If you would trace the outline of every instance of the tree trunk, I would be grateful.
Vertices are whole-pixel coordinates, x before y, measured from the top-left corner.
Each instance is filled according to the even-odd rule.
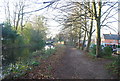
[[[85,34],[84,39],[82,45],[82,50],[84,50],[86,39],[87,30],[86,32],[85,30]]]
[[[96,45],[97,43],[96,48],[96,57],[100,57],[101,51],[101,42],[100,29],[100,19],[98,19],[97,24],[96,37]]]
[[[100,24],[101,16],[101,7],[102,1],[100,0],[98,1],[98,5],[96,8],[96,5],[95,0],[93,0],[93,3],[94,15],[96,22],[96,45],[97,43],[96,48],[96,56],[97,58],[100,57],[101,51],[101,38],[100,34],[101,24],[100,26],[101,22]],[[98,12],[97,14],[97,9],[98,7]]]
[[[90,33],[89,31],[88,43],[86,47],[86,52],[89,52],[89,48],[91,43],[92,32],[93,26],[93,15],[91,21]]]
[[[78,41],[79,43],[78,44],[80,50],[80,45],[81,33],[81,29],[79,29],[79,37]]]
[[[96,19],[97,26],[96,31],[96,38],[97,42],[95,43],[97,43],[96,50],[96,57],[100,57],[101,51],[101,35],[100,37],[101,31],[100,32],[101,26],[101,22],[100,24],[101,16],[101,6],[102,2],[98,2],[98,17]]]
[[[21,15],[21,31],[22,31],[24,26],[23,25],[23,18],[24,14],[23,13],[24,6],[22,6]]]
[[[85,29],[85,34],[84,39],[82,45],[82,50],[84,50],[86,39],[87,30],[86,30]],[[85,28],[87,29],[87,25],[86,16],[87,12],[86,14],[86,9],[85,12],[85,19],[84,23],[85,21],[84,25],[85,23]]]
[[[17,20],[16,25],[16,29],[17,31],[18,27],[20,19],[20,13],[19,11]]]

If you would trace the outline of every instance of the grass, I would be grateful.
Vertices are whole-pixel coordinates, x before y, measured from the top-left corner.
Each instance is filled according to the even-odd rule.
[[[113,62],[106,65],[106,69],[110,70],[110,74],[114,74],[115,75],[119,78],[120,78],[120,56],[116,57],[114,57]]]
[[[104,56],[101,58],[108,59],[115,60],[116,58],[117,57],[110,55],[112,56]]]

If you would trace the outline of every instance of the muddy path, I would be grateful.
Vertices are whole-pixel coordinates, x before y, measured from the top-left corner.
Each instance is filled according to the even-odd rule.
[[[112,76],[108,71],[108,70],[105,69],[105,64],[109,63],[112,61],[105,59],[95,60],[88,57],[85,53],[81,51],[76,49],[77,48],[67,47],[65,49],[64,55],[61,59],[56,65],[57,67],[54,68],[54,70],[53,74],[55,78],[64,79],[114,79],[115,77],[116,76]]]

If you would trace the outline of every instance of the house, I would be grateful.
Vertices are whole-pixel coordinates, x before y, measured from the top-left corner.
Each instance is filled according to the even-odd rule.
[[[116,45],[120,45],[120,35],[118,34],[103,34],[102,38],[101,39],[101,44],[104,45],[111,45],[115,44]]]

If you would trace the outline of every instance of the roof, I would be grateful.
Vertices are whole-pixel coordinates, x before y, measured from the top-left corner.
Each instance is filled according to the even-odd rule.
[[[103,34],[104,39],[111,39],[116,40],[120,40],[120,35],[114,34]]]

